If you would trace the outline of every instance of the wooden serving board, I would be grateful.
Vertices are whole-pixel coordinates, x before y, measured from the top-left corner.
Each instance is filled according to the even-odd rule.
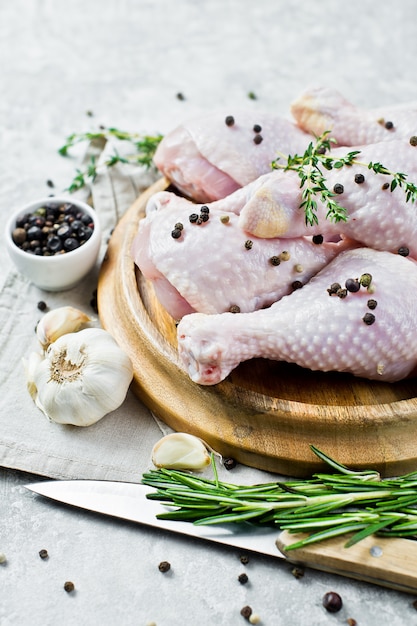
[[[168,188],[168,181],[161,179],[138,198],[119,223],[111,238],[99,277],[98,302],[101,323],[114,337],[131,358],[134,369],[133,390],[146,406],[174,430],[198,435],[224,456],[252,467],[295,477],[304,476],[323,469],[323,465],[309,448],[313,444],[340,462],[352,467],[377,469],[384,475],[396,475],[417,469],[417,382],[416,378],[392,384],[367,381],[343,374],[313,372],[286,363],[257,359],[242,364],[224,381],[210,388],[193,383],[179,365],[176,346],[176,323],[160,305],[154,294],[152,286],[135,267],[130,252],[139,222],[143,218],[147,201],[152,194]]]

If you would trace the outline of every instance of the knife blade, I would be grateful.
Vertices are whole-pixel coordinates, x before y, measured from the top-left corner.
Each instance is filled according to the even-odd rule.
[[[157,515],[169,509],[159,501],[147,499],[147,495],[156,490],[141,484],[112,481],[78,480],[52,480],[24,485],[28,490],[45,497],[71,506],[188,536],[274,557],[288,560],[293,563],[409,593],[417,593],[417,541],[397,538],[383,538],[371,536],[348,548],[343,547],[347,540],[346,536],[338,537],[289,551],[288,546],[303,537],[273,528],[256,526],[249,523],[208,526],[198,526],[188,522],[157,519]]]

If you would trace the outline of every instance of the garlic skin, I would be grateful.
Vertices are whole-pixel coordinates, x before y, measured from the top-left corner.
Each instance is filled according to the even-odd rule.
[[[73,333],[64,334],[48,347],[44,358],[34,366],[30,372],[32,385],[36,388],[35,400],[36,404],[50,420],[62,424],[70,424],[84,427],[95,423],[107,414],[120,406],[124,400],[133,377],[133,368],[129,358],[107,331],[97,328],[90,328]]]
[[[174,469],[184,469],[197,470],[202,469],[210,464],[211,458],[206,445],[198,437],[185,433],[172,433],[161,438],[154,446],[152,452],[152,461],[155,466],[159,468]]]
[[[52,310],[45,314],[38,324],[36,330],[37,337],[43,349],[46,350],[48,346],[64,334],[76,332],[84,325],[92,320],[82,311],[70,306],[64,306]]]
[[[37,388],[34,379],[35,373],[39,365],[44,357],[40,354],[35,352],[31,352],[28,359],[22,359],[25,372],[27,388],[30,395],[35,402],[36,400],[37,392]]]

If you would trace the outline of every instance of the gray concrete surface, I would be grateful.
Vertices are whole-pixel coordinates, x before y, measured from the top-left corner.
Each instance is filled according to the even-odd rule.
[[[52,179],[57,189],[64,189],[72,178],[80,154],[64,160],[56,152],[67,135],[101,123],[139,132],[166,132],[187,116],[221,105],[258,107],[286,113],[289,102],[309,84],[333,85],[358,105],[371,106],[417,100],[415,14],[414,0],[374,2],[363,0],[310,2],[299,0],[213,0],[209,2],[186,0],[13,0],[0,0],[0,210],[3,222],[10,209],[50,192],[45,181]],[[249,604],[265,626],[317,626],[348,623],[350,617],[360,626],[417,624],[413,596],[311,570],[296,580],[288,563],[253,554],[248,565],[241,565],[239,552],[71,509],[33,496],[23,486],[36,477],[5,468],[0,469],[0,550],[8,559],[0,568],[0,626],[112,625],[131,626],[206,626],[247,624],[239,610]],[[331,590],[339,592],[345,604],[340,613],[328,614],[321,605],[322,595]],[[10,266],[2,243],[0,250],[0,285],[4,281]],[[172,567],[168,574],[159,573],[158,563],[168,559]],[[236,579],[243,570],[250,576],[248,585],[240,585]],[[62,587],[68,579],[75,583],[75,593],[67,594]],[[43,561],[37,553],[46,548],[50,557]],[[257,94],[257,101],[248,100],[249,91]],[[184,101],[175,97],[178,92],[184,93]]]

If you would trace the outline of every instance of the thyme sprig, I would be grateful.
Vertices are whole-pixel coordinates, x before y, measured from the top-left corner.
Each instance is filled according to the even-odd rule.
[[[104,146],[107,142],[113,139],[130,142],[135,152],[126,156],[121,156],[114,148],[114,153],[102,164],[106,167],[111,167],[119,163],[128,163],[148,168],[152,167],[154,154],[159,144],[163,137],[161,134],[153,135],[144,135],[123,131],[113,127],[100,127],[100,131],[92,132],[72,133],[66,139],[64,144],[59,148],[58,152],[63,156],[68,156],[69,149],[82,142],[93,142],[100,143]],[[75,175],[67,190],[71,193],[82,188],[89,183],[93,183],[97,175],[97,161],[95,156],[91,156],[89,161],[83,170],[77,168]]]
[[[197,525],[238,524],[248,522],[252,524],[275,526],[293,533],[308,533],[306,537],[290,545],[287,549],[294,549],[332,537],[352,533],[344,546],[348,547],[372,534],[390,537],[406,537],[417,538],[417,472],[390,479],[381,479],[378,472],[370,470],[359,471],[350,469],[334,460],[312,445],[312,451],[337,472],[331,474],[319,473],[306,480],[284,481],[245,486],[219,481],[216,472],[214,480],[180,471],[165,469],[152,470],[142,475],[142,483],[155,488],[147,497],[164,503],[170,509],[158,515],[159,519],[188,521]]]
[[[336,142],[330,135],[330,131],[325,131],[321,136],[317,137],[315,143],[311,142],[302,156],[297,154],[287,156],[279,152],[277,157],[271,164],[272,169],[281,169],[285,171],[291,170],[296,172],[300,179],[301,197],[300,209],[304,209],[306,225],[312,226],[318,223],[317,211],[319,199],[327,208],[326,219],[334,222],[347,221],[348,217],[347,210],[334,198],[337,194],[328,189],[324,170],[328,171],[358,165],[365,167],[377,174],[387,175],[391,178],[390,191],[393,192],[397,187],[403,189],[406,195],[406,201],[416,202],[417,198],[417,186],[413,183],[407,181],[407,174],[391,171],[379,162],[372,162],[367,163],[356,160],[361,151],[356,150],[350,151],[346,155],[333,158],[330,154],[331,148]]]

